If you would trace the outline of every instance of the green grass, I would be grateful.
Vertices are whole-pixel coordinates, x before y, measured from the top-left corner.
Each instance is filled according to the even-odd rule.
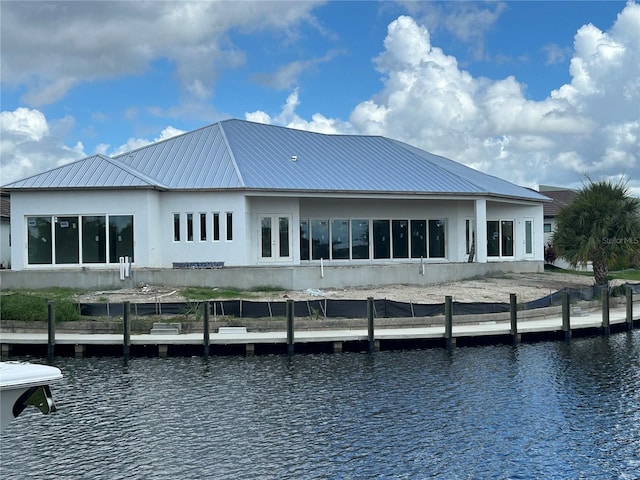
[[[52,288],[50,289],[35,291],[4,291],[0,297],[0,318],[6,320],[29,321],[48,321],[48,302],[50,299],[53,303],[56,322],[81,320],[81,316],[76,302],[73,297],[79,290],[60,288]]]
[[[640,281],[640,269],[627,269],[619,271],[610,272],[610,278],[617,279],[633,281]]]

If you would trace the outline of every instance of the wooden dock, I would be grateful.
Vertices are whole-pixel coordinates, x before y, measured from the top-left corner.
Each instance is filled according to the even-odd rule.
[[[555,318],[533,319],[524,319],[514,324],[513,320],[490,321],[421,327],[392,328],[388,327],[374,329],[374,321],[369,322],[368,328],[323,329],[313,330],[257,332],[247,331],[243,328],[222,329],[218,332],[195,333],[119,334],[57,333],[52,337],[46,333],[1,333],[0,342],[3,356],[33,354],[55,350],[56,355],[122,355],[124,345],[125,356],[210,355],[220,354],[293,353],[294,347],[297,352],[316,351],[328,352],[359,351],[430,346],[436,347],[480,343],[516,343],[530,339],[553,338],[569,340],[572,335],[607,335],[613,331],[631,330],[640,326],[640,316],[633,314],[633,307],[639,305],[635,302],[626,306],[580,313],[571,317],[564,314]]]

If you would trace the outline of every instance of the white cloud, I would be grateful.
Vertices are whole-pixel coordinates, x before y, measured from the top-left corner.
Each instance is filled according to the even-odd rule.
[[[62,139],[73,123],[73,118],[63,118],[51,123],[47,121],[43,113],[37,110],[23,108],[19,108],[14,111],[5,111],[0,114],[0,184],[5,184],[58,166],[85,157],[84,148],[81,141],[70,147],[63,143]]]
[[[244,64],[244,57],[229,40],[229,31],[236,30],[245,33],[267,30],[294,41],[297,34],[296,27],[302,23],[317,25],[310,13],[320,2],[230,2],[224,1],[180,2],[92,2],[50,2],[2,2],[2,26],[0,33],[2,48],[1,78],[4,84],[27,86],[22,100],[34,107],[61,100],[72,87],[83,83],[143,73],[155,59],[167,60],[175,65],[175,76],[184,95],[190,99],[200,100],[210,98],[213,93],[218,70]]]
[[[369,99],[355,106],[350,117],[350,124],[335,124],[336,128],[360,133],[382,135],[402,140],[429,151],[463,162],[470,166],[519,184],[532,187],[542,184],[581,187],[586,174],[593,178],[627,176],[631,193],[640,196],[640,39],[640,6],[631,1],[624,8],[611,28],[605,32],[592,25],[585,25],[576,32],[570,70],[571,82],[552,91],[546,99],[539,101],[528,100],[524,94],[525,86],[512,76],[497,81],[474,77],[459,67],[457,60],[432,44],[428,30],[410,17],[400,17],[389,25],[384,49],[376,59],[376,66],[383,75],[383,88]],[[288,103],[279,116],[272,118],[265,114],[263,120],[281,124],[293,124],[312,130],[323,124],[332,125],[331,119],[314,120],[307,125],[294,113],[298,100],[296,93],[296,102]]]

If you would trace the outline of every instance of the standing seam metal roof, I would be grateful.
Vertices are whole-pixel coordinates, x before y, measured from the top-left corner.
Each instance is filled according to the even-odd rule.
[[[404,143],[379,136],[330,135],[232,119],[205,127],[110,158],[102,155],[96,155],[8,185],[8,189],[33,188],[60,188],[139,187],[186,190],[213,189],[247,189],[281,191],[368,192],[451,194],[487,194],[541,201],[548,200],[543,195],[492,176],[484,174],[451,160],[434,155]]]

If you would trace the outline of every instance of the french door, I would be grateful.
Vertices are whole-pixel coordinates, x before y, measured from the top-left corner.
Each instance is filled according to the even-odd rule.
[[[260,239],[259,244],[259,260],[266,262],[283,262],[292,260],[292,217],[289,215],[263,215],[259,216]]]

